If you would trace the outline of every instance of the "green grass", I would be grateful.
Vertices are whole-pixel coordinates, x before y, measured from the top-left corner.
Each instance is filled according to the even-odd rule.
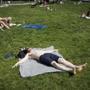
[[[79,5],[75,5],[70,2],[68,3],[66,3],[63,5],[62,6],[58,4],[53,4],[49,5],[53,8],[53,11],[51,12],[37,6],[34,8],[29,7],[31,6],[13,6],[2,8],[0,8],[0,16],[12,16],[14,21],[20,23],[27,23],[44,24],[48,26],[48,28],[41,30],[34,30],[36,29],[30,30],[25,30],[24,28],[20,27],[13,27],[9,30],[5,30],[4,32],[0,31],[0,90],[89,90],[90,88],[90,20],[88,20],[80,18],[81,11],[90,8],[90,3],[81,4]],[[19,48],[24,47],[47,47],[53,45],[57,48],[58,48],[60,53],[66,58],[69,58],[71,62],[75,63],[76,64],[80,64],[86,62],[88,63],[88,65],[86,69],[82,72],[77,74],[76,76],[70,77],[68,73],[51,73],[42,75],[34,76],[36,77],[21,78],[20,76],[18,67],[14,69],[11,68],[17,61],[16,57],[11,60],[5,60],[4,56],[6,52],[12,52],[15,54],[18,52]]]

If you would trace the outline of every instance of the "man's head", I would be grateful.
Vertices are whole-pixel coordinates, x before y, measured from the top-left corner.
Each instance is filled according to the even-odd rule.
[[[17,58],[20,58],[21,59],[25,57],[25,56],[28,52],[28,48],[21,48],[18,54],[17,53]]]

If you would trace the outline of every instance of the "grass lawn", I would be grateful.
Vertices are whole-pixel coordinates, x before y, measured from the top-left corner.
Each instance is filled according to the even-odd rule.
[[[57,4],[53,4],[49,5],[53,8],[53,11],[48,11],[43,8],[41,8],[38,6],[34,7],[36,8],[32,8],[29,6],[12,6],[8,7],[0,8],[0,16],[12,16],[14,21],[18,23],[28,23],[39,24],[43,24],[48,26],[48,28],[40,30],[33,29],[29,30],[26,29],[21,27],[13,27],[9,30],[5,30],[4,32],[0,31],[0,90],[90,90],[90,20],[88,20],[80,18],[81,11],[90,8],[90,3],[86,3],[78,5],[75,5],[71,3],[73,2],[68,2],[63,5]],[[15,58],[8,60],[5,59],[4,56],[6,52],[12,52],[15,54],[18,52],[19,48],[26,47],[47,47],[52,45],[56,47],[54,48],[58,48],[60,53],[63,54],[64,57],[70,59],[70,61],[76,64],[79,64],[87,62],[88,64],[88,66],[83,71],[83,72],[77,74],[77,75],[70,77],[68,73],[51,73],[42,75],[34,76],[36,77],[21,78],[19,72],[19,67],[18,67],[14,69],[10,68],[17,62],[17,59]]]

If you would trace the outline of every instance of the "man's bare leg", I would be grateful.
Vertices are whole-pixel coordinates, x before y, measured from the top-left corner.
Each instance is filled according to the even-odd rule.
[[[76,69],[71,68],[66,66],[62,64],[56,63],[58,62],[53,61],[51,64],[52,66],[60,70],[67,71],[68,72],[72,72],[75,76],[76,72]]]
[[[77,71],[82,71],[83,68],[86,67],[87,63],[80,65],[75,65],[68,61],[63,58],[59,58],[58,61],[58,63],[64,64],[64,65],[73,69],[77,69]]]

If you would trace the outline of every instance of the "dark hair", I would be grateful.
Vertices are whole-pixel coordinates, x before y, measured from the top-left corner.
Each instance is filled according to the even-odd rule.
[[[90,9],[88,12],[87,10],[86,16],[90,16]]]
[[[28,48],[22,48],[24,49],[20,49],[19,53],[17,54],[17,58],[20,58],[21,59],[25,57],[25,56],[28,52]]]

